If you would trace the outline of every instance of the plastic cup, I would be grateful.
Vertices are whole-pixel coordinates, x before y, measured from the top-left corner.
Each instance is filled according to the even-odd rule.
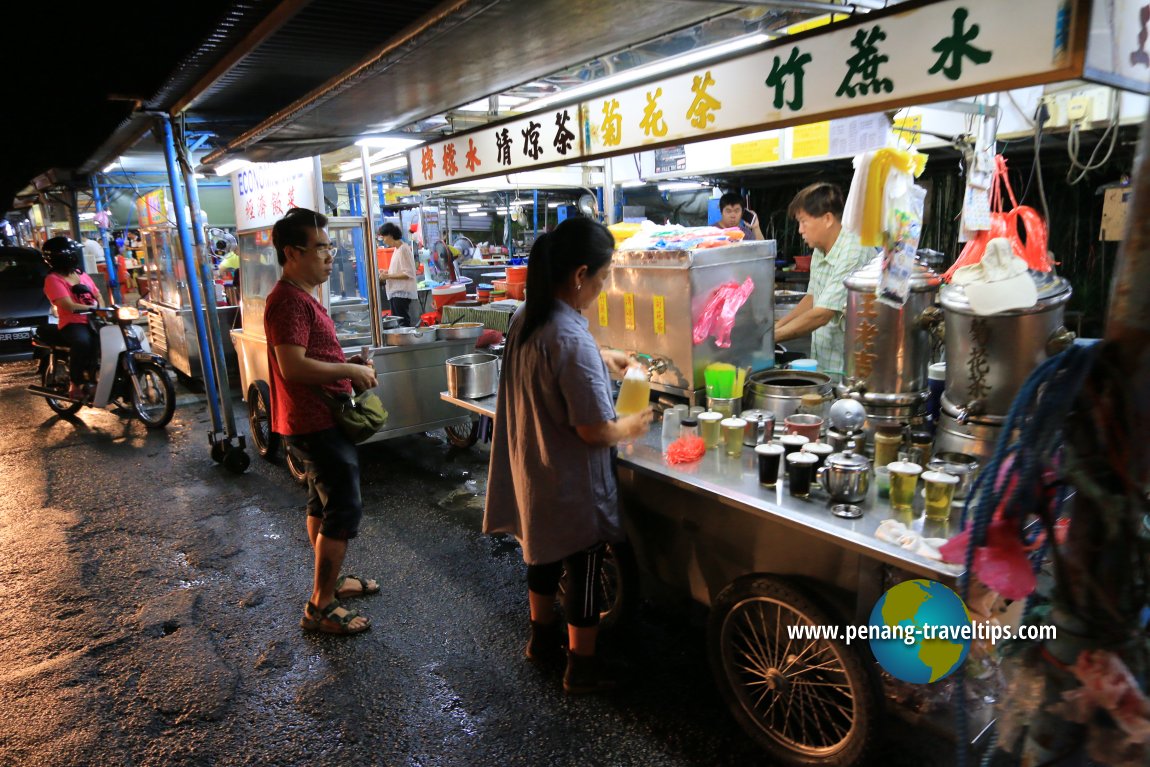
[[[959,482],[959,477],[939,471],[926,471],[921,475],[924,483],[925,507],[925,515],[927,520],[942,522],[948,520],[955,491]]]
[[[882,466],[874,468],[875,476],[875,483],[878,498],[889,498],[890,492],[890,474],[888,466]]]
[[[680,414],[677,410],[672,408],[664,411],[662,415],[662,438],[663,442],[671,442],[678,438],[680,429]]]
[[[901,461],[895,461],[887,464],[890,476],[890,500],[892,508],[898,511],[911,511],[913,506],[913,500],[919,477],[922,472],[922,467],[917,464]]]
[[[725,419],[722,414],[711,411],[701,413],[698,417],[698,421],[700,426],[701,435],[707,449],[715,448],[720,441],[721,431],[720,422]]]
[[[758,463],[759,479],[761,485],[771,487],[775,486],[779,478],[782,460],[785,454],[785,450],[782,445],[773,442],[757,445],[754,449]]]
[[[746,425],[746,420],[739,418],[724,418],[720,423],[724,443],[727,455],[737,458],[741,456],[743,447],[743,431]]]
[[[808,497],[815,474],[815,468],[819,459],[814,454],[797,451],[786,456],[787,472],[789,491],[792,496],[804,498]]]
[[[801,449],[803,445],[807,444],[810,440],[806,436],[795,434],[784,434],[779,437],[778,441],[784,448],[787,455],[797,452]]]
[[[823,423],[823,418],[815,415],[805,414],[795,414],[785,418],[784,423],[785,429],[788,433],[797,434],[807,437],[807,439],[813,442],[818,440],[820,435]]]
[[[818,462],[816,466],[816,471],[824,465],[828,456],[835,452],[834,448],[828,443],[820,442],[808,442],[799,449],[803,452],[807,452],[816,455]]]

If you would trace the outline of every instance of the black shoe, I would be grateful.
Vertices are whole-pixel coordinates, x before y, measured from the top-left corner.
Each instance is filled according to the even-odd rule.
[[[614,690],[617,686],[616,680],[610,677],[597,656],[583,656],[568,652],[567,667],[563,682],[564,692],[570,695],[579,695],[599,693]]]
[[[531,621],[531,634],[525,649],[525,657],[529,660],[537,663],[558,665],[563,662],[566,654],[566,636],[565,625],[563,621],[557,619],[548,624]]]

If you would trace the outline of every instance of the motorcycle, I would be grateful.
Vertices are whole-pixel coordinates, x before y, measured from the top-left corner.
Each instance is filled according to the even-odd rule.
[[[139,309],[127,306],[97,307],[77,314],[87,314],[89,323],[98,336],[99,356],[94,381],[85,397],[76,399],[70,397],[69,347],[55,325],[41,325],[33,336],[33,346],[40,359],[40,384],[27,387],[28,392],[45,398],[52,411],[62,415],[73,414],[83,406],[105,408],[110,404],[131,410],[149,429],[165,427],[173,417],[175,406],[174,385],[161,357],[151,351],[147,338],[133,323],[140,315]]]

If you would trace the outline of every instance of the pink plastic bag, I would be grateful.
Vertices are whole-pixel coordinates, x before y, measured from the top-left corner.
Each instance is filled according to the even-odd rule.
[[[754,281],[748,276],[741,286],[733,282],[723,284],[714,290],[703,309],[695,321],[693,331],[693,342],[697,345],[703,343],[708,336],[714,335],[716,347],[729,348],[731,344],[730,334],[735,322],[736,314],[754,291]]]

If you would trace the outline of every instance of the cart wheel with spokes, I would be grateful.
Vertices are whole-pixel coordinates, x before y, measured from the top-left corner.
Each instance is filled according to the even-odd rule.
[[[279,435],[272,430],[271,419],[270,391],[266,381],[256,380],[249,384],[246,401],[251,438],[258,454],[263,458],[269,461],[276,461],[281,440]]]
[[[599,586],[602,591],[602,610],[600,614],[600,629],[608,631],[615,630],[626,625],[632,618],[637,605],[639,584],[638,569],[633,552],[629,543],[623,542],[614,544],[606,544],[600,573]],[[559,594],[563,595],[567,588],[568,576],[565,569],[560,580]]]
[[[465,424],[445,427],[445,432],[449,442],[452,446],[464,449],[469,448],[477,442],[479,433],[479,420],[472,420]]]
[[[288,444],[285,444],[284,456],[285,460],[285,464],[290,474],[295,481],[301,484],[306,483],[307,477],[304,461],[297,456]]]
[[[716,598],[709,617],[707,641],[710,664],[722,696],[739,724],[780,764],[808,767],[843,767],[861,762],[877,738],[883,706],[879,681],[860,652],[839,639],[797,639],[788,635],[791,628],[844,625],[837,615],[792,582],[773,576],[750,576],[728,585]]]

